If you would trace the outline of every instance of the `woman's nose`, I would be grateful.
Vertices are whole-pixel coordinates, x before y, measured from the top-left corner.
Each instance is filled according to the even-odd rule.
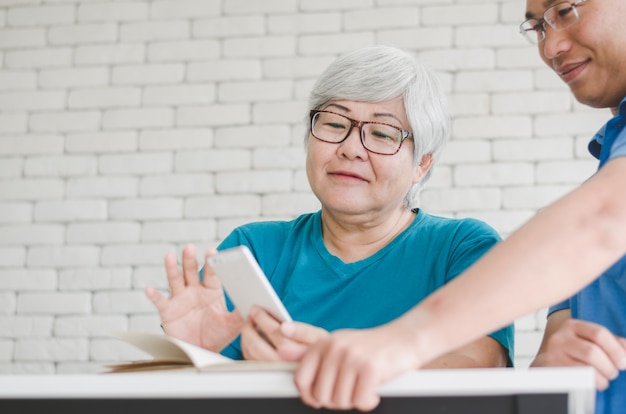
[[[367,151],[363,145],[361,135],[361,130],[359,126],[353,125],[348,135],[344,141],[340,143],[339,149],[340,153],[344,155],[350,159],[357,158],[367,158]]]

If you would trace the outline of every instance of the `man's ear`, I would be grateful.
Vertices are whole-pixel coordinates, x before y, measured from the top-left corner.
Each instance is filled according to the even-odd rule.
[[[423,178],[428,172],[432,166],[433,162],[432,155],[430,154],[425,154],[421,159],[419,164],[416,168],[413,180],[413,184],[420,182]]]

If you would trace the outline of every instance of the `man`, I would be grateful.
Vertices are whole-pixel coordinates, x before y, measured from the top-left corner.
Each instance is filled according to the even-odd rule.
[[[596,369],[598,389],[597,413],[608,414],[623,412],[626,405],[626,293],[626,101],[626,34],[622,22],[626,14],[626,0],[575,0],[560,3],[553,0],[527,0],[526,20],[521,26],[522,33],[537,45],[540,56],[570,88],[577,100],[592,107],[610,109],[614,116],[590,142],[590,152],[600,159],[598,172],[575,190],[543,209],[504,241],[497,245],[454,281],[443,287],[395,321],[374,329],[338,331],[306,349],[282,349],[283,358],[301,360],[294,378],[304,402],[316,407],[372,409],[380,402],[375,389],[381,384],[406,371],[419,368],[432,359],[532,311],[565,300],[554,308],[546,328],[546,336],[533,365],[591,365]],[[287,333],[298,336],[290,326]]]
[[[596,0],[578,0],[574,2],[552,3],[545,11],[541,11],[541,2],[528,1],[527,20],[520,25],[520,30],[531,43],[537,43],[540,57],[549,66],[568,84],[577,100],[592,107],[609,107],[616,118],[603,127],[590,142],[589,150],[600,162],[600,169],[608,161],[626,153],[624,146],[626,140],[622,139],[624,108],[620,104],[626,95],[626,83],[623,70],[626,59],[626,39],[610,31],[612,21],[616,22],[615,16],[621,16],[618,10]],[[552,366],[589,365],[595,368],[598,390],[596,408],[597,413],[615,413],[626,411],[626,374],[619,375],[619,361],[612,362],[613,350],[626,343],[619,335],[625,335],[624,328],[626,324],[626,283],[623,259],[598,279],[571,298],[550,308],[548,321],[540,349],[531,366]],[[594,75],[593,82],[587,79]]]

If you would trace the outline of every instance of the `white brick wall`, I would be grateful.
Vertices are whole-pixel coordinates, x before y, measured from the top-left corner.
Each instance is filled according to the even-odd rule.
[[[199,255],[228,234],[234,226],[254,220],[287,219],[320,207],[305,179],[303,142],[307,95],[317,75],[341,52],[371,44],[390,44],[412,51],[437,70],[445,87],[453,115],[453,137],[434,176],[422,194],[422,206],[430,212],[450,216],[472,216],[489,222],[505,237],[534,213],[590,176],[597,166],[585,150],[588,137],[609,117],[609,112],[582,107],[516,32],[524,13],[522,1],[448,0],[172,0],[103,1],[0,0],[0,374],[98,372],[105,362],[146,357],[107,336],[112,329],[140,329],[158,332],[158,316],[141,291],[147,284],[166,289],[162,257],[192,241],[199,246]],[[516,365],[526,366],[537,348],[545,323],[545,311],[523,317],[517,323]]]

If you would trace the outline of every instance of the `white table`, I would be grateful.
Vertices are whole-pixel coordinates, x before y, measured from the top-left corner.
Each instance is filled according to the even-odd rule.
[[[111,414],[148,412],[152,414],[200,411],[210,413],[245,413],[253,410],[274,413],[318,413],[326,410],[315,410],[301,404],[290,372],[234,372],[204,373],[183,370],[144,373],[0,376],[0,413],[26,412],[103,413]],[[590,368],[546,368],[520,369],[497,369],[425,370],[408,373],[382,386],[379,391],[383,399],[374,413],[435,412],[456,413],[504,414],[508,412],[522,414],[593,414],[595,401],[594,374]]]

